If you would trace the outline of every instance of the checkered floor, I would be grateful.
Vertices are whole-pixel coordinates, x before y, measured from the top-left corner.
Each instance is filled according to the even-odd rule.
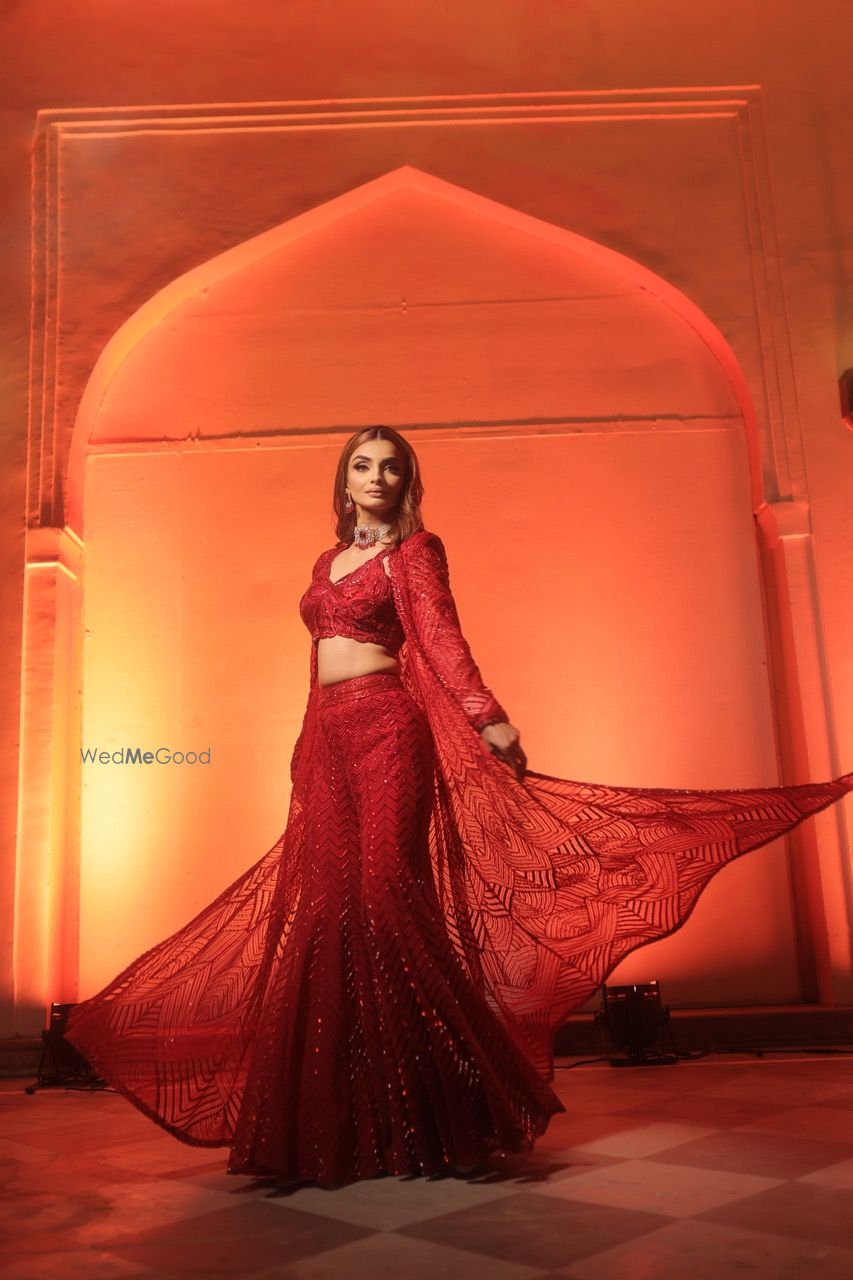
[[[493,1158],[478,1176],[370,1180],[331,1191],[312,1187],[276,1192],[270,1184],[224,1174],[226,1151],[192,1149],[162,1133],[120,1097],[108,1092],[85,1093],[52,1089],[24,1095],[25,1080],[0,1080],[0,1165],[4,1187],[0,1265],[5,1280],[76,1276],[96,1280],[130,1277],[239,1277],[244,1280],[369,1280],[378,1274],[398,1280],[463,1280],[488,1274],[490,1280],[610,1280],[614,1276],[695,1280],[741,1274],[782,1280],[820,1275],[821,1280],[853,1277],[853,1050],[830,1055],[713,1056],[672,1066],[617,1070],[601,1063],[557,1071],[556,1087],[569,1112],[555,1117],[531,1156]]]

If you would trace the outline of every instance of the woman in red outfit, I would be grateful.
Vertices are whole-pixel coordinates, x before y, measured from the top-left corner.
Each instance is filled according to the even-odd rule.
[[[299,610],[312,638],[308,704],[291,765],[292,791],[286,828],[272,849],[182,929],[141,956],[101,992],[73,1008],[67,1035],[105,1079],[160,1125],[187,1143],[231,1147],[227,1171],[330,1185],[380,1174],[424,1174],[476,1166],[491,1152],[529,1150],[562,1104],[553,1092],[552,1034],[629,951],[680,928],[709,880],[731,860],[780,836],[853,788],[853,773],[825,783],[714,791],[616,787],[561,779],[528,770],[518,731],[483,681],[460,628],[442,541],[421,524],[422,483],[414,450],[393,428],[374,428],[355,434],[342,451],[334,488],[338,543],[318,557]]]

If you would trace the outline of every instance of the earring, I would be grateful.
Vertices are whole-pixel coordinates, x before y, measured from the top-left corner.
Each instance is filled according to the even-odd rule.
[[[352,512],[353,508],[353,504],[348,490],[345,490],[345,502],[344,509],[346,513]]]

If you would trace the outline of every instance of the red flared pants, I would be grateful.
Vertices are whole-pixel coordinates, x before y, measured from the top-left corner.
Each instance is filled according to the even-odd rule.
[[[330,1184],[381,1174],[430,1173],[475,1164],[492,1151],[527,1150],[563,1105],[522,1054],[465,971],[449,936],[431,869],[430,816],[435,775],[432,737],[425,715],[394,673],[377,673],[318,688],[320,734],[304,804],[308,816],[303,882],[286,944],[272,971],[254,1043],[227,1171]]]

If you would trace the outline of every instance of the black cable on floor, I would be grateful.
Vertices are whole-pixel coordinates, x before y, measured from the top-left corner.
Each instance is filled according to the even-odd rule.
[[[705,1048],[697,1050],[678,1050],[672,1055],[680,1061],[695,1061],[707,1057],[712,1054],[729,1055],[749,1055],[760,1058],[774,1054],[797,1054],[801,1055],[853,1057],[853,1047],[827,1046],[787,1046],[775,1045],[721,1046],[712,1044]],[[555,1070],[571,1070],[580,1066],[612,1062],[611,1057],[599,1056],[566,1064],[555,1064]],[[640,1057],[634,1065],[658,1065],[658,1063],[645,1062]],[[623,1065],[625,1059],[619,1059],[619,1065]]]

